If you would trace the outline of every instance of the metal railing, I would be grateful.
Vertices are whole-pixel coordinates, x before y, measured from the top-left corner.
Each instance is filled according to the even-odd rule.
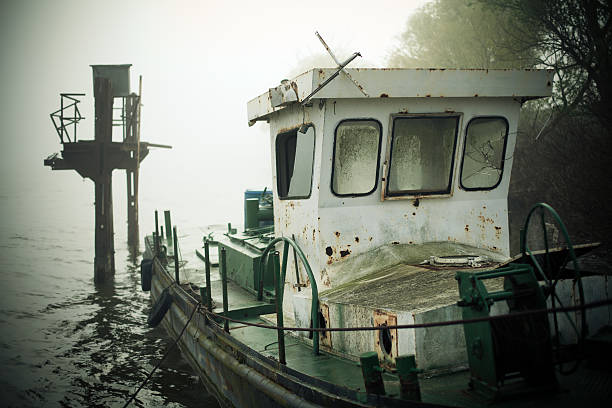
[[[75,97],[85,96],[85,93],[60,93],[60,109],[50,114],[51,119],[62,144],[67,143],[72,143],[77,142],[77,126],[78,122],[85,118],[81,114],[77,104],[81,101]]]
[[[279,271],[276,266],[277,256],[275,260],[274,274],[277,284],[275,288],[275,296],[280,307],[277,313],[282,314],[283,292],[288,260],[289,245],[294,248],[294,255],[299,258],[303,264],[310,281],[311,289],[311,313],[312,327],[316,329],[319,328],[318,297],[318,291],[317,284],[309,264],[303,252],[294,240],[286,237],[278,237],[271,241],[264,250],[260,259],[259,277],[258,300],[262,300],[265,269],[264,270],[265,261],[269,252],[274,248],[276,243],[280,242],[284,242],[282,266]],[[313,354],[319,355],[319,336],[315,334],[313,337]],[[282,327],[282,324],[278,326]]]

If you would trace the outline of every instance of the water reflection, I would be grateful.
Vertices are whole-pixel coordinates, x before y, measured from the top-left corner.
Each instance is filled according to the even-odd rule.
[[[0,270],[5,271],[1,279],[7,293],[0,298],[0,363],[3,368],[0,378],[0,398],[5,406],[23,407],[54,406],[122,406],[160,360],[171,343],[163,328],[149,329],[145,324],[150,305],[149,295],[140,291],[140,254],[124,245],[117,245],[117,268],[113,282],[94,285],[91,252],[90,232],[84,228],[81,239],[74,239],[75,231],[66,230],[64,238],[55,229],[48,237],[38,231],[32,234],[2,235],[0,246]],[[209,395],[176,349],[170,355],[139,394],[133,406],[171,406],[176,407],[217,406],[216,401]],[[56,248],[63,238],[72,244],[69,248]]]

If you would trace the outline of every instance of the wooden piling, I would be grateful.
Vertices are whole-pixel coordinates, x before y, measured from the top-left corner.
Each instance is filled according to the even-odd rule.
[[[95,109],[95,149],[97,165],[96,174],[92,178],[95,184],[95,247],[94,270],[94,282],[99,283],[111,280],[115,273],[114,256],[114,233],[112,203],[112,168],[108,164],[105,153],[107,147],[112,141],[112,110],[113,98],[111,81],[106,78],[96,78],[94,85]]]

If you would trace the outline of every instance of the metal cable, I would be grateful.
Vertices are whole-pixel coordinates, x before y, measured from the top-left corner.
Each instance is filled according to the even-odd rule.
[[[189,318],[181,330],[179,334],[172,344],[167,350],[162,358],[148,375],[135,392],[131,396],[129,400],[122,406],[125,408],[130,404],[155,372],[161,365],[178,342],[181,337],[195,314],[196,311],[202,303],[198,302],[195,306]]]
[[[525,316],[548,313],[565,312],[577,311],[585,309],[594,308],[608,305],[612,305],[612,298],[600,301],[594,302],[582,305],[547,309],[547,308],[524,311],[508,314],[499,315],[468,319],[451,320],[442,322],[436,322],[415,324],[393,325],[383,326],[387,329],[410,329],[446,326],[475,323]],[[209,311],[205,309],[205,313],[210,316],[226,320],[230,322],[243,324],[249,326],[257,327],[276,330],[318,332],[335,331],[339,332],[380,330],[384,327],[378,326],[348,327],[344,328],[340,327],[330,328],[283,327],[250,322],[238,320]]]

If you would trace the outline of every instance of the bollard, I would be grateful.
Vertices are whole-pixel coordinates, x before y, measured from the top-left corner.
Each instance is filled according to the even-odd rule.
[[[223,306],[223,313],[226,317],[228,313],[228,303],[227,284],[227,280],[226,257],[226,250],[223,246],[221,249],[221,278],[222,284]],[[224,330],[229,334],[229,321],[224,318]]]
[[[382,370],[379,364],[378,356],[376,352],[366,352],[360,355],[360,361],[365,387],[367,393],[384,395],[385,393],[384,385],[382,377]]]
[[[176,225],[173,229],[174,241],[174,255],[175,275],[175,279],[177,284],[180,284],[179,269],[179,262],[178,249],[177,236],[177,232]]]
[[[210,268],[209,245],[208,241],[204,243],[205,253],[205,275],[206,281],[207,295],[206,299],[202,299],[209,311],[212,311],[212,302],[211,285]]]
[[[421,401],[420,388],[417,375],[420,371],[416,367],[415,355],[404,355],[396,357],[396,366],[400,384],[400,398],[406,400]]]
[[[286,365],[285,346],[284,340],[283,319],[283,313],[282,309],[283,295],[282,291],[284,288],[283,282],[281,282],[279,252],[275,251],[273,254],[274,270],[275,298],[276,305],[277,323],[278,330],[277,335],[279,351],[279,363]]]

